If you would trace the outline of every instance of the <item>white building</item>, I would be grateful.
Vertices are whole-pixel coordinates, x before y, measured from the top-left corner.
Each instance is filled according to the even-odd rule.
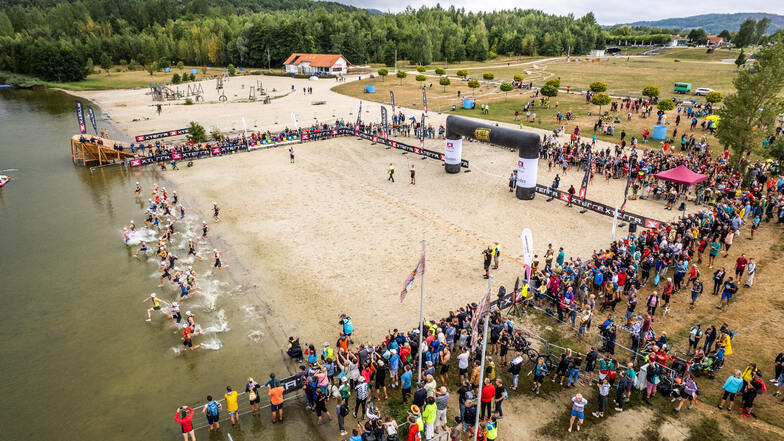
[[[348,70],[349,62],[340,54],[314,54],[294,53],[284,62],[285,70],[288,73],[307,75],[322,74],[345,74]]]

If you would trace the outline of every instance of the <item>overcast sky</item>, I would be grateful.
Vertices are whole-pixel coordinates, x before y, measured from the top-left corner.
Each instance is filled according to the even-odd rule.
[[[784,3],[780,0],[746,0],[741,3],[733,0],[700,0],[685,2],[681,0],[640,0],[636,1],[620,0],[576,0],[553,2],[526,0],[448,0],[444,1],[422,0],[398,0],[391,2],[387,0],[336,0],[341,2],[365,8],[374,8],[383,11],[397,12],[410,5],[416,8],[422,5],[434,6],[437,2],[446,9],[451,5],[473,11],[511,9],[516,7],[520,9],[539,9],[551,14],[564,15],[571,13],[578,17],[593,11],[599,24],[610,24],[677,17],[681,17],[709,13],[752,12],[764,12],[784,14]]]

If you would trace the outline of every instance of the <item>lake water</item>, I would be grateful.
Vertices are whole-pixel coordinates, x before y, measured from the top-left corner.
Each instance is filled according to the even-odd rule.
[[[193,262],[204,292],[186,301],[181,310],[192,310],[206,335],[194,338],[195,343],[207,342],[211,348],[178,355],[180,336],[162,315],[153,315],[153,323],[145,323],[147,303],[141,303],[152,291],[171,301],[175,295],[173,287],[158,288],[155,259],[134,257],[135,247],[126,247],[122,241],[122,227],[132,221],[143,227],[143,203],[133,197],[134,182],[142,183],[145,202],[155,181],[166,185],[152,169],[130,171],[118,166],[91,170],[72,165],[68,141],[77,128],[73,97],[57,92],[0,89],[0,173],[12,176],[13,180],[0,190],[0,300],[3,304],[0,325],[0,394],[5,404],[0,440],[181,440],[179,425],[172,420],[177,406],[202,404],[207,394],[222,398],[226,385],[242,390],[249,375],[263,384],[271,370],[283,377],[290,368],[280,347],[272,341],[256,288],[245,288],[230,268],[214,278],[207,278],[210,260]],[[330,438],[315,428],[312,417],[293,404],[286,407],[287,424],[270,425],[269,409],[260,418],[242,417],[240,427],[209,436],[204,428],[196,432],[199,439],[226,439],[229,432],[234,440],[310,439]],[[200,207],[189,207],[188,189],[176,189],[190,214]],[[213,244],[202,244],[200,254],[209,256]],[[201,219],[189,215],[186,225],[197,226]],[[200,411],[195,420],[197,428],[207,423]],[[240,411],[249,410],[246,398],[240,398]],[[178,249],[174,254],[185,258],[186,252]]]

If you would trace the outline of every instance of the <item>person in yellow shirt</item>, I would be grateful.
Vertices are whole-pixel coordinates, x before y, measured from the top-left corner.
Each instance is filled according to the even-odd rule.
[[[224,396],[226,400],[228,414],[229,414],[232,425],[239,423],[238,404],[238,395],[237,391],[233,391],[231,387],[227,385],[226,389],[227,391]]]

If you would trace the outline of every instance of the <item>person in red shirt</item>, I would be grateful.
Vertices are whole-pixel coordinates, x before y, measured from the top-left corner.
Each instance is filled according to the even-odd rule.
[[[193,427],[193,421],[194,412],[192,408],[188,406],[180,406],[175,413],[175,422],[180,423],[181,425],[184,441],[188,441],[188,435],[190,435],[192,441],[196,441],[196,439]]]
[[[748,265],[748,260],[746,259],[745,254],[741,254],[741,255],[736,261],[736,267],[735,271],[736,277],[739,281],[740,280],[745,270],[747,263]]]
[[[481,400],[480,419],[490,418],[492,415],[491,409],[492,401],[495,395],[495,387],[490,382],[489,378],[484,378],[484,385],[481,391]]]
[[[408,441],[421,441],[421,436],[416,417],[410,415],[408,419],[409,424]]]

